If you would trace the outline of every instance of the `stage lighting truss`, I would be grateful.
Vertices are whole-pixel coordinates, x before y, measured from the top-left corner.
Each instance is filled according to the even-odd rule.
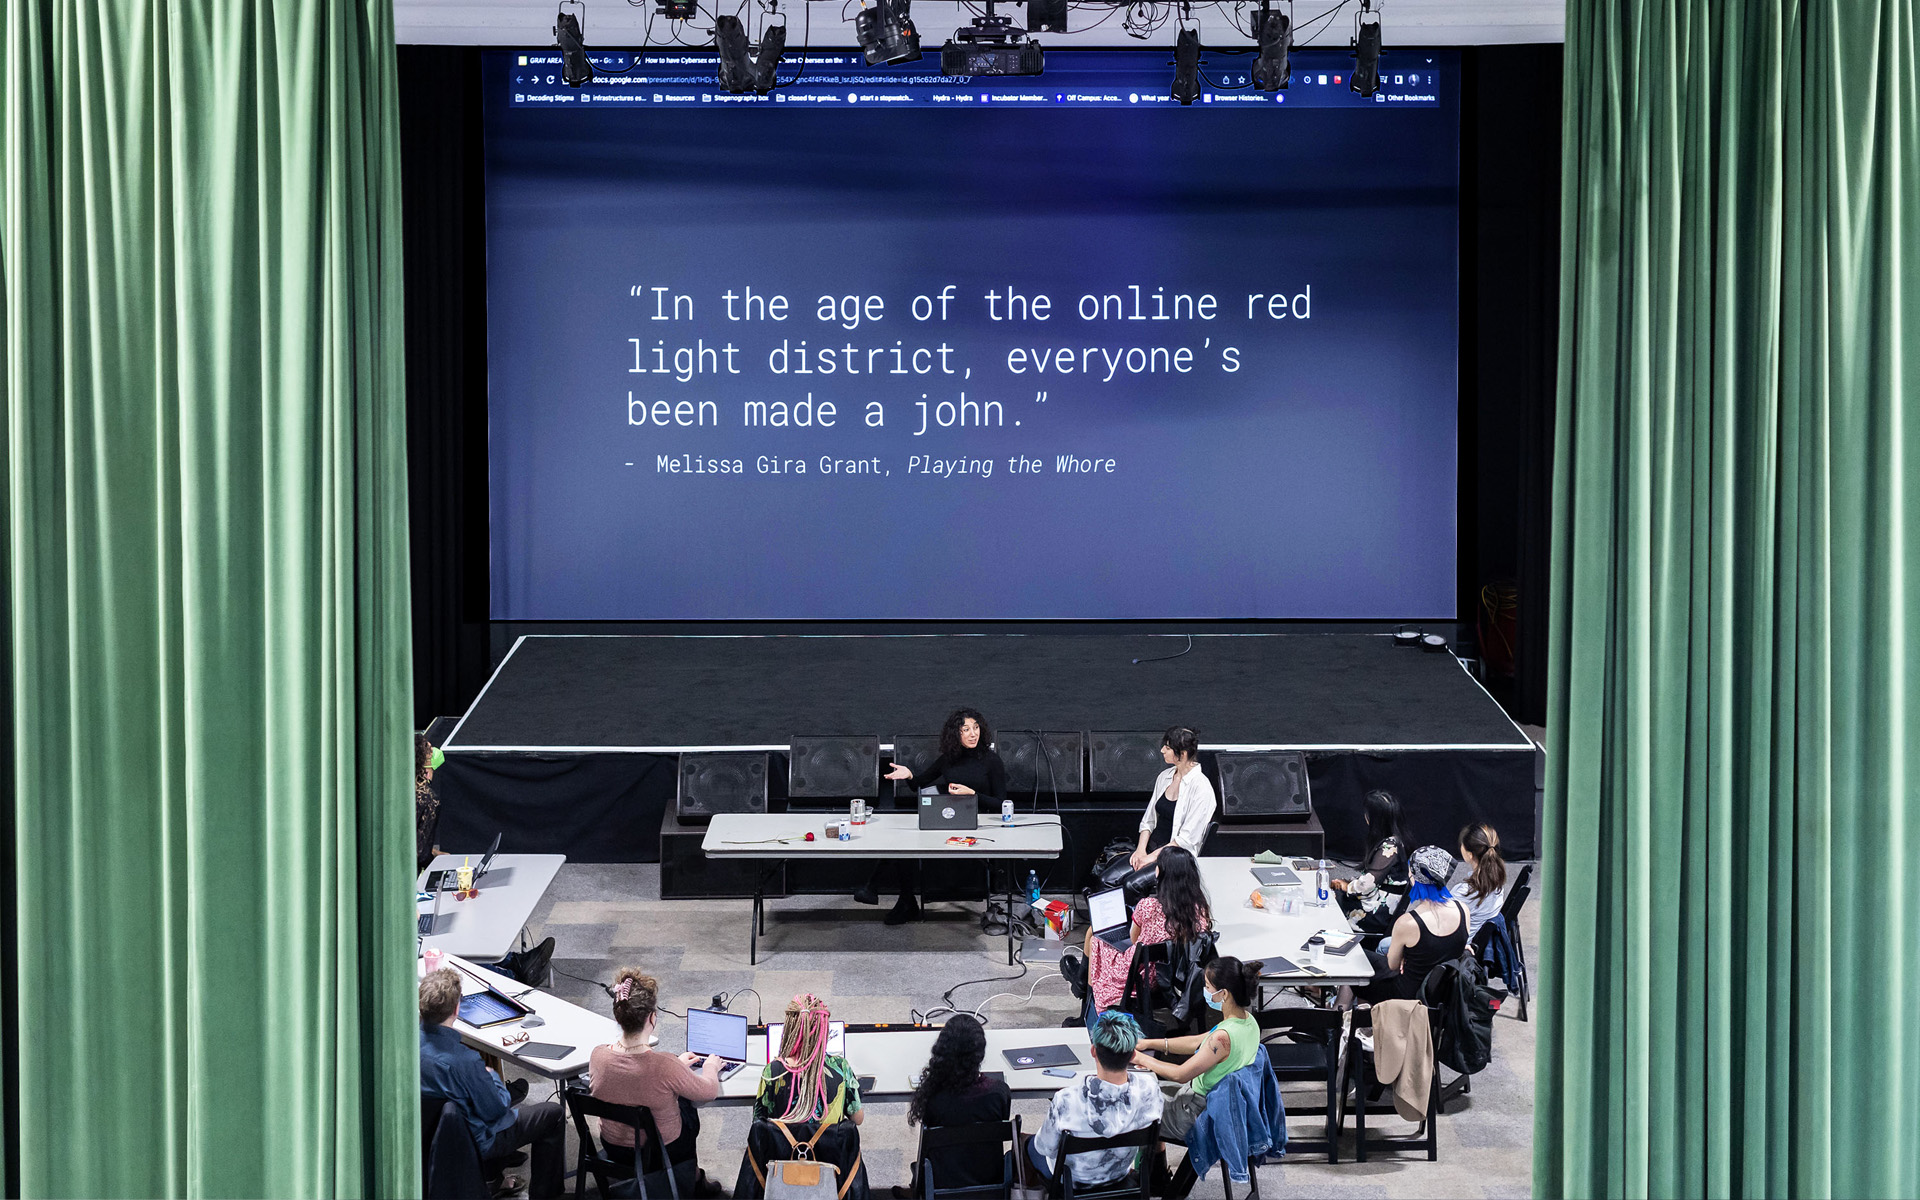
[[[1351,52],[1356,64],[1350,76],[1350,91],[1365,97],[1372,97],[1380,87],[1379,60],[1382,48],[1381,13],[1373,7],[1373,0],[1362,0],[1361,10],[1355,15],[1355,29]]]

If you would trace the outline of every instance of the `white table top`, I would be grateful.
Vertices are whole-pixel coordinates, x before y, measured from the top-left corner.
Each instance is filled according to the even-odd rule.
[[[1346,936],[1352,928],[1332,893],[1324,907],[1315,907],[1311,873],[1302,873],[1302,887],[1283,890],[1282,895],[1297,894],[1302,904],[1299,912],[1291,916],[1247,907],[1248,896],[1261,884],[1251,873],[1252,859],[1245,857],[1203,857],[1197,860],[1211,907],[1219,954],[1247,961],[1283,958],[1300,965],[1308,959],[1301,946],[1316,932],[1325,930]],[[1265,980],[1289,984],[1320,985],[1364,984],[1373,978],[1372,965],[1358,945],[1343,956],[1326,955],[1321,965],[1329,973],[1323,978],[1296,973],[1262,975]]]
[[[915,1089],[913,1080],[924,1068],[939,1030],[904,1028],[896,1031],[856,1032],[847,1034],[847,1060],[858,1075],[873,1077],[873,1088],[863,1090],[863,1099],[909,1097]],[[1005,1060],[1003,1050],[1060,1045],[1073,1049],[1077,1057],[1076,1075],[1094,1070],[1088,1032],[1081,1028],[999,1029],[986,1028],[987,1049],[982,1071],[1001,1072],[1014,1094],[1050,1095],[1073,1080],[1044,1074],[1038,1069],[1016,1070]],[[750,1103],[757,1092],[760,1075],[766,1061],[766,1036],[755,1034],[748,1037],[748,1065],[722,1083],[719,1104]]]
[[[827,839],[824,832],[827,822],[845,820],[845,813],[801,812],[758,814],[721,814],[713,816],[702,844],[704,855],[714,858],[773,859],[824,858],[1053,858],[1062,852],[1062,833],[1058,815],[1019,811],[1011,827],[1000,823],[998,813],[983,816],[977,831],[919,830],[917,813],[876,813],[846,841]],[[956,835],[977,838],[975,845],[949,845],[947,839]],[[807,843],[803,836],[811,831],[815,840]]]
[[[463,996],[490,985],[532,1008],[544,1023],[529,1030],[518,1021],[476,1029],[456,1019],[453,1026],[467,1045],[509,1061],[535,1075],[556,1080],[576,1077],[588,1069],[592,1048],[618,1039],[621,1030],[613,1019],[480,967],[458,956],[448,955],[444,961],[462,974]],[[501,1046],[503,1038],[528,1034],[532,1042],[572,1046],[572,1051],[562,1059],[522,1057]]]
[[[478,895],[469,900],[458,900],[450,889],[441,902],[435,933],[425,938],[421,946],[472,960],[486,962],[498,961],[512,949],[514,941],[546,893],[566,857],[558,854],[498,854],[478,886]],[[441,854],[429,864],[428,872],[478,863],[482,855]],[[433,912],[432,897],[417,906],[419,916]],[[423,887],[426,871],[416,878],[416,888]]]

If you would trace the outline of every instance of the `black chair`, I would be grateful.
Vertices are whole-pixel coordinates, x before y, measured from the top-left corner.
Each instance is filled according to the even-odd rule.
[[[649,1188],[663,1185],[672,1200],[681,1200],[680,1173],[687,1173],[687,1191],[693,1191],[694,1162],[669,1163],[649,1107],[618,1105],[592,1096],[587,1090],[572,1086],[565,1091],[566,1106],[575,1126],[578,1144],[574,1196],[583,1198],[587,1174],[591,1173],[600,1196],[609,1200],[627,1197],[651,1200]],[[612,1158],[596,1143],[586,1122],[589,1117],[626,1124],[636,1131],[635,1158],[631,1164]]]
[[[1287,1106],[1287,1116],[1323,1117],[1320,1137],[1295,1137],[1289,1128],[1287,1153],[1326,1153],[1329,1164],[1337,1164],[1340,1126],[1340,1076],[1350,1014],[1343,1010],[1300,1007],[1262,1011],[1254,1013],[1277,1082],[1284,1088],[1286,1084],[1315,1083],[1324,1085],[1324,1101],[1316,1105]]]
[[[1503,981],[1519,998],[1519,1020],[1529,1021],[1530,968],[1526,962],[1519,917],[1530,894],[1533,863],[1522,866],[1505,896],[1501,914],[1507,930],[1511,951],[1520,969],[1520,979]],[[1484,964],[1487,959],[1486,950],[1494,934],[1494,926],[1489,921],[1474,938],[1474,951]]]
[[[991,1145],[998,1157],[1009,1143],[1017,1153],[1021,1146],[1019,1117],[1009,1121],[945,1127],[922,1127],[917,1158],[920,1170],[919,1193],[923,1200],[944,1200],[948,1198],[995,1197],[1007,1195],[1014,1181],[1012,1156],[1003,1157],[1002,1179],[992,1184],[942,1187],[938,1183],[935,1161],[944,1152]]]
[[[465,1119],[457,1106],[444,1098],[422,1093],[423,1193],[425,1200],[491,1200],[480,1155]]]
[[[1372,1012],[1370,1008],[1354,1010],[1347,1048],[1347,1059],[1356,1090],[1353,1107],[1356,1135],[1356,1162],[1365,1163],[1370,1150],[1394,1153],[1425,1150],[1428,1161],[1437,1161],[1437,1124],[1443,1108],[1442,1083],[1437,1062],[1432,1073],[1425,1119],[1412,1135],[1368,1136],[1367,1115],[1396,1115],[1396,1110],[1390,1100],[1380,1101],[1372,1095],[1379,1085],[1374,1075],[1372,1052],[1360,1042],[1360,1033],[1372,1030]],[[1429,1025],[1437,1025],[1437,1014],[1428,1009]],[[1436,1026],[1433,1037],[1437,1046],[1439,1033]]]
[[[1081,1197],[1085,1200],[1118,1200],[1123,1197],[1136,1196],[1141,1200],[1151,1200],[1151,1165],[1159,1140],[1159,1123],[1157,1119],[1144,1128],[1106,1138],[1089,1138],[1064,1130],[1054,1160],[1054,1176],[1065,1200]],[[1086,1152],[1136,1147],[1141,1157],[1138,1166],[1116,1181],[1090,1186],[1077,1186],[1072,1177],[1068,1156]]]

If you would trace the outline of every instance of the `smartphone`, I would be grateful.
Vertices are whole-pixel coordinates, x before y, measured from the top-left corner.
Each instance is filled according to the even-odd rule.
[[[1054,1067],[1050,1067],[1042,1069],[1042,1074],[1059,1078],[1071,1079],[1076,1077],[1077,1073],[1069,1069]]]
[[[1300,972],[1315,977],[1323,977],[1327,976],[1328,972],[1320,967],[1309,964],[1300,964],[1298,968]]]

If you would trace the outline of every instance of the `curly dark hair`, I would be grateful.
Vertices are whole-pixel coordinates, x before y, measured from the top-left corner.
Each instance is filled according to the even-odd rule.
[[[950,762],[968,754],[984,751],[989,748],[993,740],[993,733],[984,716],[976,710],[964,707],[955,710],[946,720],[940,734],[939,751]],[[970,752],[961,742],[960,735],[963,724],[968,719],[975,721],[981,731],[977,749]]]
[[[934,1096],[971,1087],[979,1082],[986,1045],[983,1028],[978,1020],[965,1014],[955,1014],[945,1023],[932,1048],[929,1061],[910,1103],[907,1118],[909,1125],[918,1125],[925,1116],[927,1106]]]
[[[1157,861],[1158,877],[1155,895],[1163,914],[1170,940],[1176,943],[1190,942],[1211,925],[1210,907],[1195,858],[1183,848],[1170,845],[1161,850]]]

